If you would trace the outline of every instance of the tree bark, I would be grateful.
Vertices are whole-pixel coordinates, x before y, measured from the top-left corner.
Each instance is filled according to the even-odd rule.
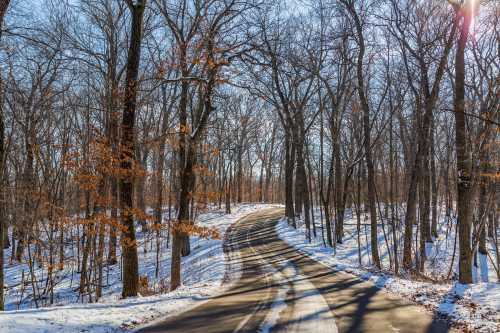
[[[284,147],[285,153],[285,213],[288,219],[288,223],[291,223],[294,228],[296,228],[295,215],[293,199],[293,183],[294,165],[294,161],[295,149],[293,149],[292,137],[289,131],[285,130],[285,143]]]
[[[3,94],[4,91],[3,86],[2,73],[0,73],[0,311],[4,311],[4,244],[5,236],[7,233],[5,210],[5,184],[4,180],[5,158],[4,126]],[[4,17],[10,2],[10,0],[2,0],[0,3],[0,44],[1,46]]]
[[[143,215],[146,211],[145,190],[147,176],[147,161],[149,154],[149,148],[145,147],[141,149],[137,144],[137,157],[140,161],[140,166],[145,174],[141,174],[136,177],[135,187],[134,192],[136,200],[136,205]],[[147,220],[143,219],[139,219],[139,223],[141,226],[141,231],[146,234],[149,230]],[[142,149],[142,155],[140,154]]]
[[[426,244],[432,242],[430,228],[430,204],[431,196],[430,189],[429,160],[429,150],[428,148],[426,154],[424,154],[422,164],[420,169],[421,173],[419,202],[420,216],[420,262],[419,269],[422,273],[424,270],[424,266],[426,259]]]
[[[457,200],[458,220],[459,242],[459,282],[465,284],[472,283],[472,265],[471,232],[472,218],[471,195],[473,186],[471,154],[467,142],[467,128],[465,114],[465,63],[464,56],[470,25],[472,18],[472,8],[466,8],[473,5],[466,3],[460,11],[463,21],[460,30],[460,34],[456,50],[455,67],[455,89],[454,104],[455,126],[455,136],[457,167]]]
[[[138,290],[138,260],[133,211],[133,177],[135,129],[136,104],[138,85],[138,74],[140,62],[143,18],[146,0],[140,0],[134,4],[132,0],[126,0],[132,15],[130,44],[128,53],[124,97],[124,108],[121,127],[121,150],[120,155],[121,167],[126,175],[120,179],[120,184],[119,188],[120,196],[120,218],[123,230],[121,239],[122,245],[123,269],[123,282],[122,297],[126,297],[137,296]]]
[[[335,157],[335,170],[334,174],[335,182],[335,218],[335,230],[336,242],[342,244],[344,231],[344,201],[343,203],[344,194],[342,180],[342,169],[340,147],[340,129],[337,125],[336,128],[333,145],[333,153]]]

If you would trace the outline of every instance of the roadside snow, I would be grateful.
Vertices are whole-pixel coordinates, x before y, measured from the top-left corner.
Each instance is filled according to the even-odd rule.
[[[204,239],[191,237],[192,254],[182,259],[184,264],[182,274],[184,285],[174,292],[154,296],[120,299],[119,266],[115,265],[109,275],[109,282],[104,291],[104,296],[98,303],[88,304],[76,304],[73,281],[68,277],[61,279],[57,293],[58,304],[53,307],[0,312],[0,332],[5,333],[43,333],[56,332],[60,333],[87,332],[98,333],[121,332],[141,325],[163,316],[181,312],[200,304],[210,297],[223,291],[230,286],[229,281],[237,281],[239,272],[238,262],[233,259],[228,272],[225,263],[225,256],[222,245],[224,240]],[[265,207],[265,205],[248,204],[235,207],[232,214],[225,215],[220,211],[209,212],[199,217],[199,224],[208,227],[217,227],[222,236],[231,224],[248,214]],[[144,252],[144,243],[140,243],[139,251],[140,261],[140,276],[146,276],[155,284],[159,282],[155,280],[155,251]],[[13,286],[21,273],[22,265],[15,265],[6,270],[6,283]],[[168,249],[162,256],[161,277],[169,277],[170,252]],[[16,288],[11,288],[6,300],[7,308],[13,308],[16,303]]]
[[[58,332],[62,333],[85,332],[102,333],[119,332],[156,318],[162,315],[178,312],[202,302],[210,295],[218,292],[219,286],[209,285],[193,285],[188,287],[184,286],[174,292],[159,296],[141,297],[119,300],[107,300],[101,303],[75,305],[29,310],[9,311],[0,314],[0,327],[2,333],[41,333]]]
[[[405,298],[421,304],[440,315],[447,318],[457,326],[477,332],[500,332],[500,283],[479,283],[470,285],[452,284],[447,283],[439,284],[415,281],[397,277],[379,272],[371,272],[369,261],[363,266],[359,266],[357,242],[353,237],[347,237],[342,244],[338,244],[336,254],[332,248],[324,246],[321,236],[314,239],[309,243],[305,237],[304,226],[299,224],[299,228],[295,229],[288,225],[285,219],[281,219],[276,227],[279,236],[290,245],[325,265],[334,269],[349,272],[366,280],[370,280],[378,287]],[[369,253],[367,247],[361,247],[362,263],[369,259]],[[382,259],[387,258],[387,253],[382,252]]]

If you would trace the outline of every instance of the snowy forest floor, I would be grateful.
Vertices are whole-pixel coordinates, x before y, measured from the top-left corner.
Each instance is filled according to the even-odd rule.
[[[169,314],[179,313],[206,301],[208,297],[220,293],[237,279],[238,267],[227,269],[222,245],[224,239],[204,239],[192,236],[191,241],[192,251],[190,255],[182,259],[182,273],[183,285],[174,292],[126,299],[120,299],[121,288],[120,265],[106,266],[106,281],[103,291],[103,296],[98,303],[82,303],[78,296],[79,274],[69,266],[59,272],[54,294],[55,303],[50,307],[43,307],[36,309],[29,295],[29,287],[22,277],[28,275],[29,269],[27,264],[9,264],[5,267],[6,297],[6,312],[0,312],[0,332],[5,333],[41,333],[56,332],[61,333],[86,332],[105,333],[126,331]],[[167,285],[170,271],[170,250],[165,248],[162,252],[159,279],[155,278],[156,264],[156,254],[154,249],[150,249],[144,233],[138,232],[139,273],[141,277],[147,276],[151,289],[158,292],[162,285]],[[214,210],[200,215],[197,220],[199,225],[217,228],[222,236],[231,224],[246,215],[268,205],[247,204],[233,207],[232,214],[224,214],[224,210]],[[43,281],[43,269],[35,272],[39,280]],[[5,263],[9,262],[10,250],[5,253]]]
[[[146,233],[138,231],[140,277],[147,277],[151,294],[124,300],[120,298],[121,288],[120,264],[105,267],[105,284],[102,298],[96,303],[83,302],[78,296],[79,275],[74,262],[67,265],[58,274],[54,295],[54,304],[48,308],[45,300],[39,302],[40,308],[35,308],[28,276],[29,268],[27,264],[12,263],[5,266],[7,311],[0,313],[0,329],[1,333],[84,332],[111,333],[129,331],[158,319],[187,310],[206,301],[210,297],[222,292],[238,279],[239,267],[227,267],[223,247],[223,239],[206,239],[191,237],[191,254],[183,259],[182,272],[183,286],[174,292],[165,292],[170,272],[170,250],[162,243],[159,277],[156,278],[156,254],[153,242]],[[298,229],[291,228],[283,218],[276,227],[280,237],[299,250],[331,268],[348,272],[371,281],[380,288],[422,305],[437,316],[446,318],[463,331],[486,332],[500,332],[500,285],[497,281],[494,269],[483,262],[475,272],[475,280],[490,280],[466,286],[445,279],[451,264],[455,239],[454,227],[456,220],[440,218],[439,236],[428,250],[428,258],[425,269],[428,280],[405,276],[395,277],[389,268],[389,256],[383,233],[379,230],[379,249],[383,267],[382,271],[373,270],[370,259],[369,230],[367,216],[363,217],[360,236],[361,252],[361,266],[359,262],[355,216],[349,211],[346,216],[344,244],[337,244],[336,250],[325,246],[319,213],[315,215],[317,237],[310,242],[306,241],[303,222],[298,220]],[[200,226],[217,228],[222,236],[231,224],[248,214],[269,206],[261,204],[246,204],[233,207],[233,214],[224,214],[223,210],[212,210],[198,216],[197,222]],[[41,285],[46,278],[46,270],[35,268],[35,273]],[[65,254],[69,260],[77,255],[70,246]],[[10,250],[5,252],[5,262],[9,263]],[[457,257],[455,259],[452,274],[456,269]],[[495,257],[492,246],[489,252]]]
[[[450,323],[466,332],[500,332],[500,283],[497,282],[496,273],[491,266],[484,265],[474,272],[476,280],[486,281],[483,275],[487,273],[489,282],[481,282],[470,285],[465,285],[444,280],[450,267],[452,258],[455,238],[454,228],[449,226],[449,219],[441,219],[439,226],[439,236],[429,248],[427,254],[428,258],[425,269],[428,280],[405,276],[396,277],[389,269],[389,257],[383,232],[379,229],[379,251],[383,268],[381,272],[373,268],[371,261],[371,251],[369,243],[369,226],[361,225],[360,241],[361,257],[358,253],[358,243],[356,219],[349,211],[345,223],[345,232],[342,244],[337,244],[335,249],[326,246],[323,237],[323,231],[320,225],[316,227],[316,235],[309,243],[305,235],[305,226],[302,220],[297,220],[297,230],[287,224],[284,218],[275,226],[280,237],[292,246],[316,260],[333,269],[342,270],[353,274],[365,280],[370,280],[378,287],[412,301],[422,305],[437,316],[447,319]],[[455,258],[453,270],[458,271],[458,259]],[[315,216],[316,225],[320,219],[319,211]],[[365,224],[369,223],[365,215],[361,223]],[[398,249],[403,249],[401,244]]]

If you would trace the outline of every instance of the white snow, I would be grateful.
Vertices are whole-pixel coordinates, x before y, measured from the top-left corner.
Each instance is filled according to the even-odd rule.
[[[321,235],[321,227],[317,231],[317,237],[308,242],[305,235],[305,228],[302,221],[298,220],[298,226],[297,230],[288,225],[286,219],[281,219],[277,225],[276,229],[280,237],[293,247],[325,265],[333,269],[345,271],[371,281],[377,286],[406,299],[410,299],[447,318],[458,326],[479,332],[500,332],[500,283],[479,283],[468,285],[463,285],[456,283],[436,283],[416,281],[400,277],[396,277],[387,271],[376,271],[371,265],[370,257],[369,240],[361,236],[361,266],[359,263],[355,220],[347,219],[343,244],[337,244],[336,250],[324,245]],[[435,242],[426,270],[431,270],[431,274],[437,275],[440,271],[440,276],[446,274],[450,263],[450,253],[444,250],[447,246],[447,241],[441,239]],[[388,254],[383,235],[379,235],[379,247],[381,259],[385,267],[389,266]],[[491,271],[490,273],[490,281],[494,280]]]
[[[110,266],[106,274],[106,285],[99,303],[78,303],[77,292],[79,277],[71,265],[59,272],[54,294],[54,306],[36,309],[31,299],[27,296],[29,288],[20,282],[23,270],[27,280],[28,270],[27,264],[11,264],[6,267],[6,303],[8,311],[0,313],[0,331],[4,333],[95,332],[100,333],[128,331],[157,319],[186,310],[205,301],[211,296],[224,291],[229,285],[226,280],[236,281],[239,267],[234,265],[227,270],[221,240],[191,237],[192,252],[190,256],[183,258],[183,286],[174,292],[120,300],[121,285],[119,265]],[[304,235],[303,225],[299,225],[299,230],[291,229],[283,219],[276,227],[280,237],[296,248],[327,266],[349,272],[371,281],[379,287],[419,303],[436,312],[445,316],[466,329],[481,332],[500,332],[500,284],[495,282],[484,282],[468,285],[414,281],[403,277],[396,277],[387,272],[375,272],[370,265],[370,254],[369,243],[362,232],[361,266],[358,262],[357,240],[355,226],[346,224],[344,243],[337,245],[336,253],[330,248],[325,247],[321,238],[321,229],[318,227],[318,237],[308,243]],[[446,275],[451,264],[450,256],[453,250],[454,228],[440,223],[440,235],[428,249],[429,255],[426,272],[437,279]],[[170,270],[170,252],[167,248],[163,250],[159,279],[155,278],[155,252],[151,240],[146,240],[143,234],[139,232],[140,275],[148,277],[152,289],[157,290],[168,278]],[[213,211],[201,215],[198,219],[200,225],[218,228],[221,234],[234,222],[245,215],[269,205],[243,205],[234,208],[234,214],[225,215],[222,211]],[[268,331],[275,325],[282,310],[284,297],[289,282],[293,285],[293,279],[300,279],[292,267],[285,267],[273,278],[287,281],[275,301],[272,314],[261,327],[262,332]],[[497,281],[484,256],[478,256],[478,273],[480,280]],[[379,239],[381,257],[384,267],[388,267],[388,255],[382,234]],[[42,282],[44,270],[35,267],[35,274]],[[304,309],[316,302],[313,294]],[[5,251],[5,259],[8,263],[9,251]],[[351,218],[346,220],[347,224],[356,222]],[[452,236],[444,238],[446,231]],[[293,286],[300,290],[301,286]]]
[[[35,309],[10,310],[0,313],[0,332],[5,333],[43,333],[56,332],[60,333],[87,332],[99,333],[122,332],[164,316],[184,311],[205,301],[210,297],[223,291],[230,286],[229,282],[238,280],[239,267],[232,265],[236,261],[231,261],[230,271],[226,270],[225,259],[221,239],[203,239],[191,236],[192,253],[183,259],[183,286],[174,292],[158,295],[125,299],[120,299],[121,282],[119,280],[120,271],[118,265],[114,265],[109,273],[109,283],[103,290],[104,297],[97,303],[77,303],[75,288],[78,284],[78,276],[72,277],[63,271],[55,293],[57,300],[55,306]],[[225,215],[220,211],[214,211],[201,215],[198,220],[201,226],[216,227],[222,235],[231,224],[248,214],[265,206],[248,204],[232,208],[234,213]],[[155,279],[155,251],[144,252],[145,243],[139,234],[139,263],[141,276],[147,276],[153,285],[159,285],[163,279],[168,279],[170,267],[170,251],[166,250],[161,259],[160,279]],[[27,268],[23,265],[17,264],[6,268],[7,295],[6,302],[8,309],[15,309],[21,292],[19,283],[22,270]],[[33,304],[20,302],[22,308]]]
[[[284,280],[285,280],[282,274],[278,270],[273,270],[273,280],[279,281],[283,282],[280,284],[278,284],[278,291],[271,305],[271,307],[264,320],[261,324],[258,331],[260,333],[269,333],[272,328],[276,326],[280,317],[280,313],[284,311],[287,307],[286,302],[286,297],[288,292],[290,291],[291,287],[287,282],[283,283]]]
[[[487,255],[479,253],[478,257],[479,257],[480,272],[481,276],[481,281],[483,282],[487,282],[489,281],[488,270],[488,260]]]

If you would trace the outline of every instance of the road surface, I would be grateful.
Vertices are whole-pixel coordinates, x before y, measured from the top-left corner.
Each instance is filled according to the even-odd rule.
[[[235,223],[230,230],[225,246],[229,254],[239,254],[242,266],[241,277],[231,289],[191,310],[156,323],[139,331],[141,333],[228,333],[251,332],[310,332],[314,333],[337,332],[451,332],[446,323],[434,318],[422,308],[417,306],[377,288],[370,282],[361,280],[352,275],[343,272],[335,271],[300,253],[288,245],[278,237],[275,228],[278,218],[283,215],[283,209],[273,208],[253,213]]]

